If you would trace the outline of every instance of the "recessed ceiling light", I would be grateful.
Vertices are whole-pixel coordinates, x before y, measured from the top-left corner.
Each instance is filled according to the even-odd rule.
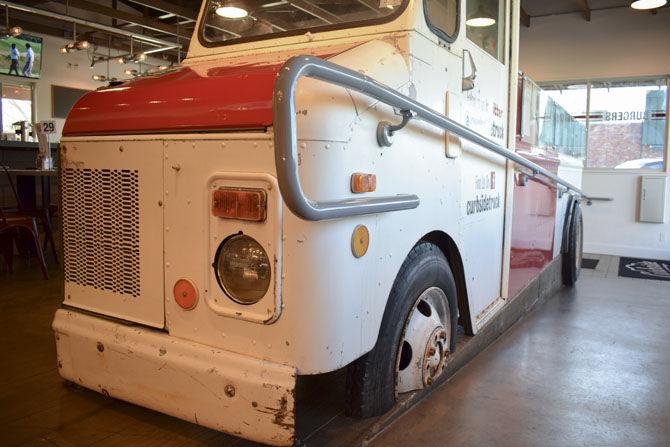
[[[472,27],[486,27],[494,25],[496,22],[495,17],[481,6],[475,11],[471,13],[468,13],[466,20],[466,25]]]
[[[477,17],[466,20],[466,25],[472,27],[486,27],[494,25],[496,21],[492,18],[486,17]]]
[[[237,7],[231,6],[221,6],[216,9],[216,14],[222,17],[232,19],[238,19],[246,17],[248,13],[245,9]]]
[[[631,8],[641,10],[655,9],[666,5],[667,0],[636,0],[631,3]]]

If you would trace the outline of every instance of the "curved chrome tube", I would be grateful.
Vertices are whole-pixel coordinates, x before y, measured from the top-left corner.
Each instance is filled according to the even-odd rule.
[[[313,221],[417,208],[419,204],[419,198],[411,193],[394,196],[366,198],[349,198],[341,200],[316,202],[306,197],[300,183],[298,163],[297,130],[295,102],[295,92],[298,81],[302,76],[307,76],[360,92],[400,110],[408,110],[416,113],[416,117],[439,128],[464,138],[531,170],[534,175],[541,174],[572,193],[587,198],[581,190],[545,169],[445,116],[386,86],[363,74],[313,56],[296,56],[291,58],[282,66],[275,80],[273,109],[274,123],[275,159],[278,181],[283,200],[294,214],[304,219]]]

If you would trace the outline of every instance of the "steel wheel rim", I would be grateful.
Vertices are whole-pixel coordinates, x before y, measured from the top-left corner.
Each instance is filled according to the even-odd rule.
[[[445,292],[438,287],[430,287],[421,293],[415,302],[406,321],[397,352],[396,370],[396,394],[404,393],[425,388],[432,385],[443,373],[450,354],[449,348],[451,341],[451,325],[449,304]]]

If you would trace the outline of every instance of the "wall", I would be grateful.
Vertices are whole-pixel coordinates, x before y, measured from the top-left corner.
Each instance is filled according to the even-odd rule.
[[[520,69],[536,81],[567,80],[626,77],[670,74],[670,8],[663,8],[655,15],[626,8],[593,11],[591,22],[586,22],[581,14],[570,14],[532,19],[530,28],[521,27],[520,44]],[[594,196],[614,198],[612,202],[594,202],[592,206],[583,206],[585,225],[585,252],[666,259],[670,259],[670,203],[666,204],[665,224],[637,223],[640,172],[632,171],[586,169],[583,174],[583,190]],[[670,192],[666,199],[670,202]]]
[[[638,203],[640,187],[640,172],[621,170],[591,170],[585,172],[583,178],[583,189],[594,196],[615,198],[612,202],[593,202],[593,206],[582,206],[585,224],[584,233],[584,252],[670,260],[670,230],[669,213],[670,203],[666,203],[665,224],[637,223]],[[666,191],[666,198],[670,196],[670,191]]]
[[[566,80],[670,74],[670,8],[663,8],[656,15],[627,8],[592,11],[591,22],[586,22],[581,13],[545,17],[532,19],[530,28],[520,27],[520,69],[536,81]]]
[[[18,82],[22,83],[31,82],[35,84],[35,109],[37,121],[52,119],[51,85],[56,85],[82,89],[94,90],[106,84],[92,80],[92,75],[97,74],[107,75],[107,63],[98,63],[94,68],[90,68],[90,60],[87,56],[86,51],[80,51],[62,55],[59,50],[68,40],[40,34],[27,30],[28,34],[39,36],[43,38],[43,57],[41,78],[33,80],[0,74],[0,82],[14,83]],[[123,71],[131,65],[122,65],[110,60],[110,76],[122,79],[128,78]],[[57,134],[56,139],[60,139],[64,119],[56,119],[57,125]],[[96,53],[107,54],[108,49],[99,47]],[[111,55],[121,54],[116,50],[112,50]],[[161,62],[153,60],[156,65]]]

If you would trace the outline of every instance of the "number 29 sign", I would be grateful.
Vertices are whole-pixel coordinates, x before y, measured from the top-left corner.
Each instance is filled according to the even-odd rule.
[[[37,123],[37,131],[46,134],[51,134],[55,133],[56,130],[55,125],[55,121],[42,121],[44,122]]]

